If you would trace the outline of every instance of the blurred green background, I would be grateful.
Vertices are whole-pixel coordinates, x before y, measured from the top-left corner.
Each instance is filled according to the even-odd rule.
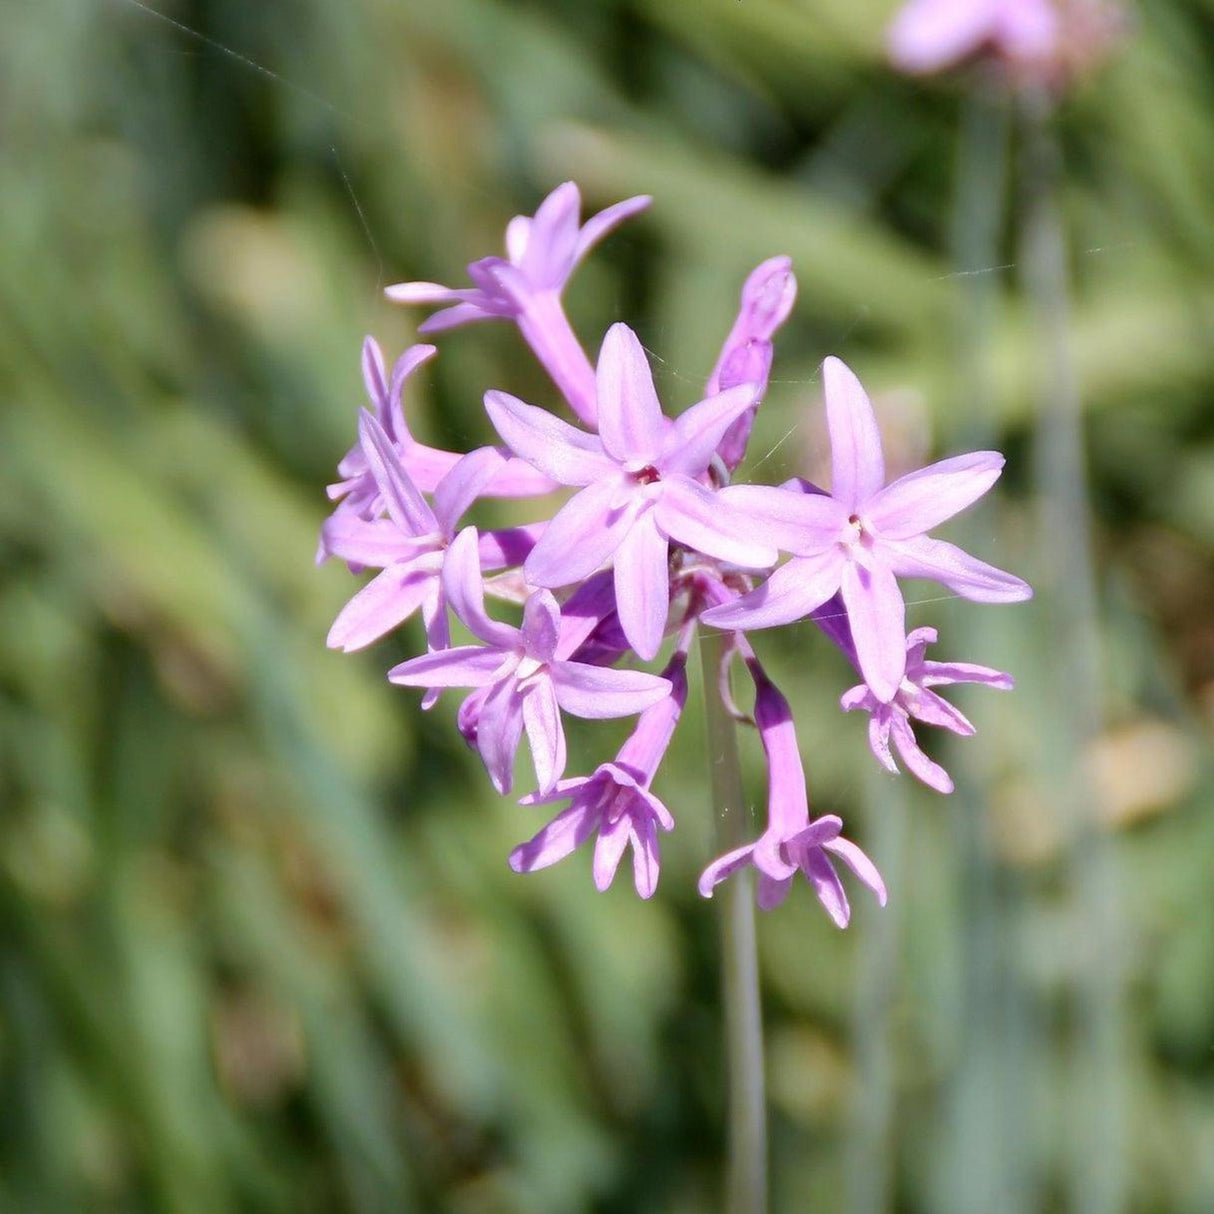
[[[678,818],[654,902],[592,888],[587,855],[523,879],[504,858],[543,818],[495,795],[453,728],[454,699],[427,716],[383,672],[422,643],[416,627],[356,657],[326,651],[326,628],[357,584],[341,566],[312,566],[326,483],[354,435],[363,333],[398,354],[421,318],[383,303],[380,287],[413,277],[462,284],[464,262],[500,249],[505,221],[570,177],[594,206],[648,191],[653,210],[610,239],[578,274],[568,303],[587,344],[622,317],[642,333],[670,408],[697,400],[749,267],[774,252],[792,254],[801,288],[744,474],[773,481],[822,459],[817,366],[828,352],[846,357],[875,394],[896,464],[994,442],[1011,457],[998,491],[952,532],[983,557],[1033,578],[1049,563],[1034,490],[1034,427],[1046,362],[1026,306],[1015,215],[1025,188],[1021,133],[1000,176],[1001,119],[954,84],[903,81],[882,65],[881,34],[894,0],[155,0],[163,18],[131,0],[45,0],[4,5],[0,82],[0,1205],[11,1211],[689,1212],[718,1208],[723,1090],[715,907],[693,889],[713,846],[699,707],[690,708],[658,787]],[[1125,51],[1066,102],[1059,122],[1101,615],[1100,736],[1058,753],[1072,716],[1048,591],[1029,606],[984,609],[923,592],[910,623],[941,626],[940,655],[1012,669],[1018,691],[958,696],[981,732],[943,755],[960,787],[945,799],[876,770],[859,719],[836,710],[850,672],[808,624],[756,639],[794,704],[817,811],[838,811],[887,873],[892,902],[882,913],[858,890],[851,930],[837,933],[805,887],[760,923],[771,1102],[774,1211],[1214,1211],[1214,562],[1214,2],[1145,0]],[[554,394],[507,325],[448,335],[437,361],[410,386],[410,417],[430,440],[463,449],[489,440],[478,398],[491,385],[542,403]],[[570,772],[597,764],[619,732],[578,727]],[[745,738],[749,785],[762,805],[762,764]]]

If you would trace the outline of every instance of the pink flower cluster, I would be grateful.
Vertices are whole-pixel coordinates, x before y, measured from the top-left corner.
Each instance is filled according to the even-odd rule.
[[[796,287],[787,257],[761,263],[743,286],[740,311],[700,400],[672,418],[663,411],[642,344],[625,324],[612,325],[592,366],[565,316],[560,295],[576,264],[600,238],[650,200],[631,198],[580,224],[577,186],[566,182],[507,229],[507,258],[486,258],[469,266],[472,289],[413,282],[387,289],[392,300],[445,306],[421,326],[431,332],[494,317],[514,322],[559,390],[578,425],[500,390],[487,391],[483,403],[499,441],[462,455],[425,446],[411,435],[401,398],[406,381],[436,350],[416,344],[388,371],[375,341],[367,339],[362,363],[370,405],[360,414],[358,443],[341,462],[318,554],[379,572],[347,603],[330,630],[329,646],[351,651],[375,642],[420,610],[428,651],[390,669],[392,683],[424,689],[423,708],[448,688],[466,688],[457,723],[501,794],[511,791],[517,750],[525,733],[538,786],[522,804],[569,803],[509,860],[520,873],[544,868],[594,838],[594,881],[605,890],[629,846],[639,895],[653,894],[659,870],[658,832],[673,829],[673,815],[651,789],[687,698],[686,663],[699,627],[723,629],[755,682],[754,718],[769,766],[768,827],[754,844],[714,861],[699,881],[702,894],[744,864],[758,869],[760,905],[775,906],[801,871],[837,924],[846,925],[849,905],[832,861],[840,860],[885,903],[880,875],[831,814],[811,821],[801,759],[787,702],[761,667],[745,632],[812,618],[853,663],[862,682],[843,696],[842,707],[869,713],[871,749],[894,771],[891,743],[909,771],[939,791],[951,791],[950,778],[919,749],[912,720],[969,735],[974,727],[932,688],[965,681],[1010,688],[1010,677],[985,667],[925,660],[933,629],[906,630],[900,578],[928,578],[975,602],[1012,602],[1030,597],[1026,583],[927,533],[989,490],[1004,464],[995,451],[954,457],[888,483],[873,406],[853,373],[836,358],[822,366],[833,462],[830,491],[798,479],[778,487],[732,483],[768,382],[774,334],[792,310]],[[637,716],[636,726],[615,757],[587,776],[568,779],[563,714],[592,719]],[[504,530],[479,530],[465,518],[479,499],[497,497],[536,499],[536,522]],[[674,640],[660,675],[620,665],[628,657],[654,661],[670,637]],[[522,605],[518,625],[486,610],[486,594]],[[453,613],[476,643],[452,646],[449,625]]]

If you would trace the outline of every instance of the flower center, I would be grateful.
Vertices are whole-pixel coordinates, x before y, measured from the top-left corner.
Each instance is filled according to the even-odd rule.
[[[520,661],[514,672],[516,679],[521,683],[527,680],[545,667],[546,663],[539,659],[533,657],[525,656]]]
[[[651,484],[660,480],[660,472],[652,464],[648,464],[633,473],[633,477],[636,482],[643,485]]]

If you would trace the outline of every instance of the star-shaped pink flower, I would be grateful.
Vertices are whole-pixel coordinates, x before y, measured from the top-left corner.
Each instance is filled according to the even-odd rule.
[[[580,225],[580,194],[574,182],[564,182],[546,197],[533,217],[516,216],[506,230],[507,258],[487,257],[467,266],[473,288],[453,289],[430,282],[403,283],[386,288],[388,299],[405,304],[448,305],[420,325],[419,332],[434,333],[477,321],[499,318],[513,320],[579,418],[592,426],[595,421],[594,373],[561,307],[560,296],[573,271],[589,251],[614,228],[649,205],[649,196],[637,196],[613,205]]]
[[[700,402],[672,421],[663,416],[642,346],[628,326],[614,324],[604,341],[596,371],[599,435],[586,434],[542,410],[501,392],[487,392],[484,405],[507,447],[557,483],[582,488],[553,518],[523,567],[530,584],[553,588],[582,581],[608,560],[613,561],[618,614],[624,633],[641,659],[651,660],[660,648],[669,608],[669,548],[670,542],[748,568],[764,568],[778,556],[769,540],[757,538],[753,522],[697,479],[706,471],[725,432],[755,400],[754,385],[739,385]]]
[[[876,698],[889,702],[899,689],[906,666],[905,608],[898,577],[929,578],[972,600],[989,603],[1021,601],[1032,596],[1031,588],[1023,580],[974,558],[952,544],[930,538],[928,532],[981,497],[999,477],[1005,459],[997,452],[977,452],[944,460],[886,484],[882,446],[873,407],[857,378],[841,360],[831,357],[822,364],[832,461],[831,493],[752,485],[729,487],[719,496],[752,519],[753,528],[793,556],[759,587],[731,603],[712,608],[700,617],[709,625],[736,630],[772,627],[804,618],[839,591],[845,604],[861,672]]]
[[[484,690],[476,726],[476,746],[497,791],[507,793],[512,785],[514,759],[523,730],[527,733],[540,792],[549,792],[564,773],[567,749],[559,711],[594,720],[633,715],[670,695],[670,680],[643,672],[599,667],[556,657],[561,623],[558,605],[550,591],[540,590],[526,599],[521,629],[493,619],[486,614],[476,528],[463,529],[449,548],[441,579],[446,598],[458,617],[485,645],[449,648],[403,662],[389,672],[390,682],[427,688],[464,687]]]
[[[414,437],[407,423],[402,402],[403,387],[412,374],[438,352],[433,345],[417,344],[404,351],[388,376],[382,352],[377,342],[369,336],[363,341],[362,370],[372,418],[377,422],[396,460],[417,492],[432,493],[464,456],[426,445]],[[334,528],[343,528],[351,519],[374,519],[385,510],[385,499],[373,468],[361,426],[359,440],[337,466],[342,480],[328,487],[328,496],[339,504],[322,532],[318,561],[337,554],[330,545]],[[525,497],[550,493],[554,484],[523,461],[502,459],[494,476],[480,490],[498,497]]]
[[[985,666],[969,663],[945,663],[925,659],[926,647],[938,640],[935,628],[924,627],[912,631],[907,638],[906,672],[895,697],[889,702],[881,702],[866,684],[859,684],[845,692],[840,702],[844,711],[863,710],[870,713],[869,734],[870,747],[879,762],[891,772],[898,771],[891,749],[891,741],[908,770],[929,787],[946,794],[953,791],[953,781],[946,771],[926,755],[919,746],[911,722],[913,720],[945,729],[960,736],[972,736],[976,731],[971,722],[931,688],[963,683],[979,684],[1001,690],[1010,690],[1015,684],[1010,675]]]
[[[579,263],[594,246],[621,223],[646,208],[652,202],[649,196],[631,197],[596,214],[584,224],[579,223],[580,195],[575,182],[564,182],[542,201],[534,217],[516,216],[506,228],[507,258],[487,257],[467,266],[474,288],[454,289],[428,282],[402,283],[387,287],[385,293],[392,301],[408,304],[448,305],[419,326],[419,333],[435,333],[467,323],[497,318],[514,318],[525,309],[532,295],[561,292]]]
[[[350,600],[334,622],[327,640],[329,647],[351,652],[365,647],[401,624],[421,607],[431,649],[445,649],[448,639],[441,575],[446,550],[465,511],[500,476],[510,461],[497,448],[484,447],[459,458],[437,484],[432,508],[412,480],[386,430],[370,412],[363,410],[359,418],[360,452],[377,501],[386,509],[386,517],[367,519],[352,510],[333,514],[321,532],[326,551],[357,566],[383,570]],[[480,561],[483,568],[498,569],[523,559],[541,528],[490,533],[480,538]]]

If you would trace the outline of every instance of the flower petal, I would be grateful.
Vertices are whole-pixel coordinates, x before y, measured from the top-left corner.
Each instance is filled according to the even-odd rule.
[[[775,878],[761,871],[758,876],[756,901],[760,910],[768,911],[776,908],[784,901],[792,885],[792,877]]]
[[[850,906],[842,883],[829,860],[819,848],[807,850],[802,861],[802,869],[810,882],[819,901],[838,927],[846,928],[850,918]]]
[[[437,573],[433,571],[415,571],[406,566],[393,565],[385,569],[360,590],[345,606],[334,621],[327,638],[327,647],[352,652],[362,648],[390,632],[415,612],[437,581]]]
[[[609,888],[613,881],[621,858],[630,838],[630,818],[626,815],[622,815],[615,820],[601,825],[594,852],[593,875],[595,886],[601,893]]]
[[[492,390],[485,394],[484,403],[490,419],[503,440],[512,451],[558,484],[574,486],[588,485],[616,471],[616,464],[604,453],[600,439],[568,424],[547,411],[528,404],[504,392]]]
[[[549,494],[558,487],[556,482],[536,468],[519,458],[507,458],[506,462],[490,483],[486,491],[487,495],[503,498],[535,497]]]
[[[529,226],[525,248],[517,264],[534,286],[560,289],[573,268],[579,233],[580,197],[576,184],[570,181],[557,186],[540,204]]]
[[[846,561],[842,550],[836,546],[814,557],[794,557],[778,569],[759,587],[730,603],[712,608],[701,615],[701,621],[717,628],[750,630],[783,625],[803,618],[839,590],[840,580]]]
[[[758,402],[758,392],[755,383],[742,383],[701,401],[679,415],[661,439],[657,465],[664,473],[679,473],[694,477],[703,473],[710,463],[718,445],[735,420]]]
[[[923,578],[940,582],[962,597],[983,603],[1003,603],[1023,601],[1032,597],[1032,588],[1021,579],[971,556],[953,544],[923,537],[913,539],[881,541],[881,549],[893,572],[901,577]]]
[[[513,780],[513,767],[523,727],[523,708],[515,679],[511,677],[503,680],[491,689],[482,706],[477,729],[477,748],[495,789],[502,795],[509,793]]]
[[[476,292],[478,300],[458,303],[435,313],[418,325],[418,333],[424,335],[432,335],[471,323],[475,323],[498,318],[503,315],[501,310],[489,306],[489,301]],[[401,299],[398,294],[388,296],[396,302],[414,302]]]
[[[550,679],[542,678],[527,688],[522,700],[522,711],[538,785],[538,791],[542,794],[550,791],[563,774],[567,760],[565,737],[553,688]]]
[[[561,636],[556,654],[562,659],[572,657],[600,626],[604,620],[615,612],[614,573],[612,569],[605,569],[584,579],[561,607]]]
[[[950,731],[959,736],[972,736],[977,732],[972,723],[954,706],[932,691],[922,688],[912,694],[904,693],[901,697],[909,714],[921,722]]]
[[[587,788],[595,780],[595,776],[587,777],[559,778],[548,792],[542,793],[536,790],[518,799],[518,804],[526,806],[546,804],[575,797],[584,804],[597,803],[597,794],[588,791],[584,796],[577,797],[578,793]]]
[[[653,820],[647,817],[632,819],[631,836],[633,860],[634,885],[639,896],[643,899],[651,898],[657,887],[659,876],[659,851],[656,831]]]
[[[886,704],[878,704],[872,712],[868,724],[868,737],[871,751],[881,765],[893,774],[898,774],[898,768],[890,749],[890,731],[893,714],[901,714],[902,709]],[[864,690],[870,698],[871,694],[865,685]]]
[[[891,701],[897,692],[905,671],[906,650],[904,602],[894,574],[880,561],[864,564],[851,559],[843,567],[840,588],[847,612],[861,674],[878,700]]]
[[[520,265],[524,256],[530,236],[532,217],[519,215],[514,217],[508,222],[505,235],[505,241],[508,257],[512,264]]]
[[[761,531],[750,517],[726,503],[720,493],[679,474],[664,482],[655,507],[655,518],[659,527],[667,536],[694,550],[744,568],[757,569],[773,565],[778,559],[778,553],[766,536],[755,538]]]
[[[570,661],[552,662],[550,672],[560,707],[575,716],[587,719],[607,719],[636,714],[667,697],[671,691],[670,680],[639,671],[614,669]]]
[[[614,581],[617,609],[622,629],[636,653],[645,661],[653,660],[661,646],[669,609],[668,540],[659,532],[651,513],[645,513],[635,521],[626,534],[614,558]]]
[[[1000,690],[1010,690],[1014,688],[1014,679],[1010,674],[978,664],[928,661],[923,662],[917,680],[924,687],[962,683],[983,685]]]
[[[386,400],[376,413],[393,443],[406,447],[415,443],[404,416],[402,399],[404,384],[417,368],[437,355],[437,348],[431,344],[418,343],[407,348],[396,361],[388,378]],[[425,491],[425,486],[418,485]]]
[[[393,302],[411,305],[434,305],[447,303],[462,298],[464,293],[437,283],[419,281],[388,285],[384,292],[385,296]]]
[[[435,488],[433,511],[443,534],[449,538],[454,535],[460,519],[481,496],[492,493],[497,496],[526,496],[546,493],[555,487],[551,481],[529,465],[510,457],[500,448],[487,446],[472,451],[461,457]],[[532,488],[520,494],[502,493],[503,486],[513,489],[524,487],[529,479]]]
[[[938,71],[974,54],[992,34],[995,12],[993,6],[983,0],[912,0],[898,13],[890,27],[887,39],[890,58],[896,67],[908,73],[929,73]]]
[[[487,570],[522,565],[530,554],[546,524],[540,523],[519,527],[482,533],[479,537],[479,555],[482,569]]]
[[[547,590],[540,590],[530,595],[524,605],[521,633],[523,642],[528,656],[547,662],[553,658],[560,634],[561,612],[553,595]]]
[[[520,634],[518,629],[489,617],[484,606],[484,585],[479,556],[479,537],[475,527],[467,527],[461,531],[448,548],[443,569],[442,584],[449,604],[463,623],[479,638],[500,649],[511,650],[520,644]]]
[[[821,552],[839,539],[847,526],[848,511],[831,496],[804,493],[786,488],[756,484],[728,486],[720,492],[720,500],[751,519],[751,530],[761,534],[766,542],[782,550],[798,555],[814,555]]]
[[[963,510],[987,492],[999,477],[1005,461],[1000,453],[989,451],[966,454],[941,461],[902,477],[879,491],[865,507],[865,517],[885,538],[906,539],[925,534],[939,524]]]
[[[504,658],[500,650],[479,646],[463,646],[425,654],[399,664],[388,672],[388,680],[402,686],[438,687],[483,687],[496,683],[502,678]]]
[[[831,441],[832,477],[831,496],[842,503],[850,513],[855,512],[883,486],[885,473],[881,439],[871,402],[855,374],[839,358],[829,357],[824,361],[822,370],[828,426]]]
[[[438,524],[430,508],[406,472],[395,449],[379,421],[369,411],[361,410],[359,422],[360,441],[376,484],[383,497],[389,514],[399,527],[408,534],[419,535],[438,533]]]
[[[613,782],[620,786],[629,788],[633,796],[640,804],[629,803],[629,811],[636,820],[651,819],[665,831],[673,831],[675,824],[674,819],[665,805],[643,784],[636,782],[631,773],[617,763],[604,763],[598,770],[609,775]]]
[[[750,863],[755,845],[749,844],[730,851],[717,858],[706,867],[699,878],[697,885],[699,893],[706,898],[713,897],[713,887]]]
[[[388,392],[388,384],[386,367],[381,348],[374,338],[368,335],[364,340],[361,359],[362,374],[368,397],[375,407],[376,414],[382,420],[387,416]]]
[[[647,194],[627,199],[608,207],[594,215],[581,227],[574,257],[575,264],[583,258],[589,250],[616,227],[631,217],[647,208],[653,200]]]
[[[891,718],[891,735],[895,746],[908,771],[926,785],[943,794],[950,794],[954,789],[953,781],[944,769],[929,758],[920,748],[905,713],[895,713]]]
[[[524,563],[524,574],[531,585],[557,587],[583,581],[614,555],[632,523],[639,503],[627,502],[621,507],[614,504],[619,492],[619,481],[614,477],[583,489],[568,500],[550,521]]]
[[[581,802],[576,802],[547,823],[530,841],[515,847],[508,860],[512,869],[520,873],[530,872],[545,868],[565,858],[593,834],[598,825],[599,813]]]
[[[833,853],[843,860],[861,882],[876,895],[878,903],[883,908],[887,902],[887,892],[883,879],[875,865],[857,845],[841,836],[822,844],[824,849]]]
[[[412,561],[430,551],[441,562],[441,554],[437,549],[440,542],[437,537],[407,535],[390,519],[366,520],[347,510],[339,510],[328,518],[322,528],[321,541],[326,554],[366,567],[383,568],[399,561]]]
[[[651,370],[639,340],[627,325],[617,322],[609,330],[602,344],[596,371],[599,430],[604,448],[609,455],[618,461],[652,460],[657,457],[664,430],[664,420],[654,385]]]

